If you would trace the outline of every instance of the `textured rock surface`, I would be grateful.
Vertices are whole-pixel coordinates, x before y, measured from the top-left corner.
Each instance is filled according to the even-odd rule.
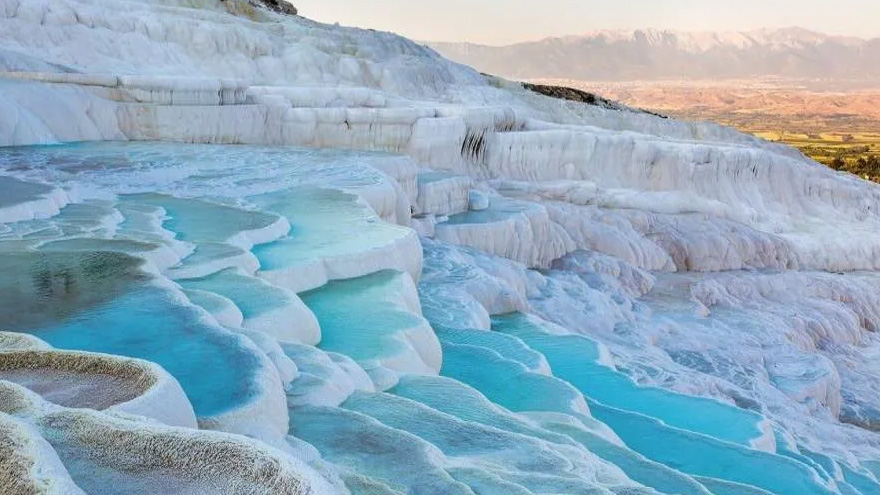
[[[546,97],[442,59],[434,51],[390,34],[322,25],[241,0],[0,0],[0,145],[0,176],[0,323],[0,408],[0,486],[16,493],[322,494],[685,494],[866,495],[880,493],[880,338],[880,188],[828,170],[791,150],[719,127],[681,122],[614,107]]]

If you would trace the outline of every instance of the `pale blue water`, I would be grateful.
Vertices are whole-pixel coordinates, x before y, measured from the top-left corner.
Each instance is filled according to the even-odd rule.
[[[263,229],[273,224],[278,220],[277,216],[257,211],[250,211],[203,200],[177,198],[172,196],[157,194],[137,194],[121,196],[121,202],[163,208],[168,218],[163,221],[164,228],[177,234],[176,239],[192,242],[223,242],[242,232]]]
[[[746,485],[729,482],[713,478],[701,477],[697,479],[715,495],[774,495],[770,492],[754,487]]]
[[[620,467],[630,478],[671,495],[824,495],[835,493],[824,483],[840,472],[839,495],[880,494],[868,468],[880,472],[878,463],[860,471],[800,446],[796,453],[780,445],[777,455],[748,448],[758,434],[759,415],[715,401],[639,386],[624,374],[599,363],[599,346],[587,337],[551,335],[522,315],[495,317],[492,332],[468,330],[460,323],[475,303],[433,286],[426,314],[435,319],[444,350],[443,377],[407,375],[387,394],[357,393],[339,408],[293,407],[290,419],[293,433],[315,445],[327,460],[346,466],[346,480],[356,493],[464,494],[593,493],[597,488],[565,473],[574,459],[559,453],[586,450]],[[253,249],[265,270],[293,268],[331,257],[346,257],[410,234],[406,229],[385,224],[352,195],[324,188],[326,184],[356,187],[374,183],[380,176],[357,164],[369,155],[251,147],[214,147],[162,144],[106,144],[18,149],[0,153],[0,168],[17,162],[25,176],[55,181],[86,180],[125,196],[118,202],[71,205],[55,218],[3,226],[0,242],[0,328],[34,334],[55,346],[144,358],[162,365],[180,381],[200,416],[213,416],[245,404],[257,394],[262,364],[243,340],[212,323],[171,288],[157,283],[133,257],[157,249],[163,240],[149,220],[160,206],[168,216],[161,225],[197,247],[183,265],[204,265],[244,254],[241,249],[220,243],[242,231],[264,228],[283,216],[294,226],[286,238]],[[413,328],[424,328],[424,320],[401,306],[402,274],[388,271],[331,283],[301,296],[322,324],[322,348],[367,363],[413,352],[403,335]],[[186,288],[210,291],[232,300],[248,318],[289,304],[289,295],[262,281],[228,270],[180,283]],[[489,210],[453,216],[450,224],[496,222],[524,212],[527,206],[498,198]],[[48,191],[48,187],[15,182],[0,176],[1,206],[32,199]],[[290,345],[284,349],[312,376],[297,383],[304,389],[337,379],[328,368],[323,375]],[[100,221],[117,210],[127,217],[120,226],[124,239],[107,240]],[[609,425],[627,446],[602,436]],[[485,283],[469,273],[458,272],[460,282]],[[215,197],[211,201],[174,198],[172,194]],[[443,179],[444,174],[419,176],[421,182]],[[56,239],[36,250],[36,240]],[[444,464],[443,454],[458,460]],[[250,205],[272,213],[254,212]]]
[[[0,315],[4,329],[32,334],[59,348],[114,354],[144,359],[158,363],[179,380],[199,416],[211,416],[233,408],[250,400],[256,392],[258,361],[254,354],[243,346],[240,338],[208,322],[196,308],[185,304],[172,292],[155,284],[152,278],[139,270],[140,261],[119,253],[87,252],[54,252],[5,255],[0,263],[4,276],[0,281]]]
[[[116,212],[111,203],[101,202],[93,202],[91,203],[71,204],[64,207],[59,214],[52,218],[51,221],[58,224],[62,231],[63,235],[86,235],[99,233],[104,226],[101,222],[111,217]]]
[[[543,332],[540,327],[523,315],[515,315],[493,318],[493,330],[515,335],[546,357],[556,375],[574,385],[588,397],[592,414],[613,429],[629,447],[651,459],[690,474],[753,485],[781,495],[802,495],[835,493],[820,481],[818,474],[807,465],[785,457],[747,448],[749,440],[757,435],[757,415],[706,399],[676,394],[663,390],[637,386],[628,377],[596,362],[599,357],[597,344],[584,337],[575,335],[553,335]]]
[[[0,230],[0,241],[18,239],[38,241],[43,240],[58,239],[68,236],[98,236],[103,235],[104,222],[115,212],[111,205],[100,202],[89,202],[91,203],[71,204],[63,207],[59,213],[50,219],[40,219],[4,224]],[[6,194],[0,185],[0,195]]]
[[[448,172],[428,172],[426,173],[419,173],[417,177],[417,182],[420,184],[426,184],[441,181],[452,178],[456,177],[456,174]]]
[[[322,349],[347,355],[358,361],[371,361],[393,357],[410,350],[401,333],[425,323],[421,318],[401,307],[394,300],[399,292],[404,274],[392,271],[383,271],[360,278],[331,282],[321,288],[301,294],[301,298],[317,317],[322,330],[322,340],[318,347]]]
[[[443,343],[444,362],[441,371],[443,375],[463,382],[482,392],[493,402],[514,411],[543,411],[575,414],[572,403],[580,397],[580,393],[570,385],[557,378],[532,372],[518,362],[506,359],[496,352],[481,347]]]
[[[407,375],[402,377],[397,385],[388,392],[403,397],[410,398],[435,409],[468,421],[476,422],[509,431],[546,439],[560,444],[575,443],[564,435],[555,434],[531,424],[491,401],[478,390],[459,381],[443,376]]]
[[[833,494],[810,464],[749,448],[749,441],[758,436],[757,415],[712,401],[639,386],[624,375],[598,363],[599,351],[595,343],[581,336],[548,334],[524,315],[515,314],[493,318],[493,330],[516,336],[529,347],[545,356],[556,376],[566,381],[531,373],[520,361],[525,355],[521,349],[499,345],[480,331],[457,331],[444,340],[444,375],[467,383],[483,393],[492,401],[514,411],[554,411],[572,413],[571,404],[576,396],[568,382],[587,395],[592,415],[612,428],[630,448],[647,459],[584,430],[565,424],[543,427],[566,434],[620,467],[631,477],[650,486],[676,493],[706,494],[705,488],[693,480],[682,476],[668,468],[702,477],[720,493],[729,493],[762,494],[767,491],[781,495]],[[864,490],[870,480],[864,475],[853,474],[852,478]],[[401,394],[413,393],[411,387],[399,387]],[[440,331],[441,339],[448,330]],[[712,417],[716,412],[722,419]]]
[[[95,253],[106,252],[116,252],[123,253],[135,256],[147,253],[160,247],[156,244],[131,240],[109,239],[87,238],[81,238],[63,239],[51,241],[41,245],[39,249],[44,252],[58,252],[62,253],[81,252],[91,252]]]
[[[122,194],[166,195],[191,198],[239,198],[299,187],[319,188],[324,187],[354,188],[387,182],[387,177],[369,164],[401,159],[390,154],[341,150],[322,150],[279,146],[209,145],[156,142],[105,142],[5,148],[0,153],[0,170],[13,169],[18,178],[63,185],[66,181],[75,179]],[[46,190],[44,185],[22,189],[21,198],[26,199]]]
[[[253,249],[263,270],[276,270],[299,266],[325,258],[353,256],[374,247],[381,247],[409,234],[407,229],[380,221],[373,211],[358,202],[358,197],[335,190],[307,188],[295,188],[247,198],[248,200],[266,210],[274,212],[286,217],[292,226],[288,238],[258,246]]]
[[[44,185],[21,181],[12,177],[0,176],[0,191],[4,191],[0,198],[0,208],[8,207],[40,199],[52,190],[52,188]]]
[[[184,264],[208,263],[243,254],[237,248],[217,244],[243,231],[263,228],[279,220],[277,214],[249,211],[241,197],[316,183],[337,183],[353,187],[383,180],[382,175],[362,163],[386,157],[380,154],[313,151],[304,149],[188,145],[164,143],[102,143],[3,149],[0,155],[0,169],[12,169],[22,177],[64,185],[73,180],[107,194],[123,193],[119,200],[69,206],[52,219],[3,226],[2,252],[34,248],[36,240],[59,239],[42,247],[44,254],[6,255],[0,261],[2,270],[0,312],[3,329],[33,333],[57,347],[110,353],[147,359],[162,365],[180,381],[201,417],[228,411],[250,400],[256,392],[260,361],[240,338],[209,322],[196,307],[188,305],[182,295],[158,286],[128,258],[103,251],[141,256],[166,242],[153,223],[161,207],[167,216],[162,225],[182,240],[197,243],[195,252]],[[191,281],[188,285],[212,289],[233,299],[247,316],[257,315],[289,301],[253,279],[217,276],[213,279]],[[0,205],[5,206],[35,199],[51,190],[48,186],[2,177]],[[125,217],[118,228],[123,239],[107,240],[100,221],[117,211]],[[222,201],[180,198],[173,195],[227,197]],[[331,192],[352,205],[356,198]],[[320,223],[334,224],[329,211]]]
[[[183,288],[201,290],[215,293],[232,300],[246,318],[253,318],[279,308],[285,307],[291,304],[291,297],[288,293],[257,278],[240,275],[233,269],[228,269],[203,278],[181,280],[177,281]]]
[[[612,442],[583,426],[579,427],[569,423],[543,424],[541,428],[497,406],[475,389],[446,377],[408,376],[402,378],[399,384],[389,392],[416,400],[435,409],[455,416],[464,420],[476,422],[504,430],[543,439],[560,445],[579,444],[598,456],[620,467],[631,479],[667,493],[686,495],[710,495],[703,487],[692,479],[664,465],[651,461],[628,449]]]
[[[573,415],[580,420],[589,422],[590,418],[585,416],[572,407],[572,402],[581,397],[578,391],[562,380],[529,372],[520,364],[503,358],[489,350],[470,346],[453,346],[446,344],[444,348],[444,366],[441,371],[444,375],[464,382],[485,394],[491,401],[515,412],[546,411]],[[708,495],[703,487],[689,478],[664,465],[649,460],[632,451],[613,443],[582,426],[577,428],[567,422],[554,425],[543,425],[549,430],[573,439],[600,457],[616,464],[633,479],[659,489],[670,489],[669,493]],[[436,401],[432,401],[432,406],[439,407]],[[402,393],[408,393],[409,389],[404,388]],[[399,386],[393,390],[398,392]]]
[[[534,207],[533,205],[503,198],[498,198],[492,197],[489,208],[481,211],[470,211],[450,216],[446,223],[453,225],[491,223],[505,220],[511,217],[522,213]]]
[[[195,248],[192,254],[186,257],[179,266],[184,268],[194,266],[210,264],[240,256],[247,252],[242,249],[228,244],[210,243],[199,243]]]
[[[880,493],[880,483],[871,478],[868,474],[855,471],[844,463],[838,463],[843,471],[845,482],[855,489],[859,490],[863,494]]]
[[[490,332],[475,330],[434,329],[442,342],[450,344],[469,345],[486,348],[497,352],[506,358],[516,361],[524,365],[531,371],[536,371],[547,367],[547,362],[541,354],[529,348],[518,338],[498,332]]]
[[[627,376],[597,362],[600,356],[596,343],[589,339],[578,335],[555,336],[546,333],[524,316],[515,314],[493,318],[493,330],[519,337],[531,347],[543,354],[551,364],[555,375],[569,382],[592,399],[609,406],[645,414],[660,419],[670,425],[748,446],[751,441],[762,434],[756,425],[763,419],[759,415],[709,399],[672,393],[661,389],[638,386]]]
[[[808,449],[800,448],[800,452],[791,451],[785,438],[777,429],[774,432],[777,444],[776,453],[791,458],[808,466],[814,470],[821,478],[827,481],[833,479],[831,472],[835,472],[835,463],[825,456],[813,456]]]
[[[591,408],[595,417],[607,424],[633,449],[650,458],[686,473],[732,481],[763,488],[779,495],[826,495],[836,493],[821,482],[819,476],[807,466],[789,458],[743,447],[732,443],[716,440],[710,437],[664,426],[655,419],[639,414],[612,408],[591,402]]]
[[[649,459],[637,452],[609,440],[584,428],[578,428],[568,424],[559,423],[554,425],[545,425],[550,429],[559,433],[568,435],[589,449],[593,453],[617,466],[627,474],[633,480],[661,491],[665,493],[687,495],[709,495],[709,491],[701,483],[677,470],[674,466],[667,466]]]
[[[292,409],[290,417],[291,429],[297,436],[317,447],[325,460],[343,465],[353,474],[347,481],[357,495],[380,494],[435,495],[474,495],[473,491],[455,479],[437,463],[439,450],[425,441],[407,432],[390,427],[367,415],[339,408],[310,406]]]
[[[180,382],[199,416],[213,416],[249,402],[257,393],[255,372],[258,368],[258,361],[251,351],[243,347],[239,338],[201,320],[194,310],[170,301],[164,291],[150,288],[142,288],[116,298],[113,302],[79,313],[62,323],[28,331],[55,347],[128,356],[152,361],[162,366]]]
[[[456,417],[425,406],[415,401],[392,395],[356,393],[343,404],[344,408],[366,414],[391,427],[407,431],[429,442],[449,456],[471,456],[486,459],[502,460],[511,469],[539,473],[548,477],[566,474],[572,463],[563,453],[546,448],[544,444],[531,438],[492,428],[477,422],[464,421]]]

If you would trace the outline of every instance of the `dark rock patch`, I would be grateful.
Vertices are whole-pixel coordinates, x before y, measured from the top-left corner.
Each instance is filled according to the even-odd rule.
[[[298,11],[294,5],[284,0],[247,0],[246,3],[254,7],[266,8],[278,13],[288,15],[298,15]],[[220,0],[225,2],[228,0]]]
[[[554,98],[583,103],[604,108],[616,110],[634,110],[621,104],[594,94],[584,91],[567,87],[522,83],[523,87],[530,91]],[[645,110],[638,109],[634,111],[647,114],[666,119],[666,116]]]
[[[284,0],[251,0],[251,3],[259,4],[279,13],[289,15],[297,15],[298,11],[294,5]]]

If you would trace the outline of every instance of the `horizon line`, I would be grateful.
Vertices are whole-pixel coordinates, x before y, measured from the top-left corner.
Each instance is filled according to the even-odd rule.
[[[633,33],[641,31],[652,31],[677,34],[735,34],[744,35],[761,32],[778,32],[790,30],[799,30],[831,39],[847,39],[868,42],[875,40],[880,40],[880,36],[868,37],[856,35],[832,33],[795,25],[783,27],[768,27],[739,30],[697,30],[654,27],[626,28],[596,29],[587,31],[577,34],[563,34],[506,43],[483,43],[464,40],[428,40],[408,38],[415,42],[428,45],[437,44],[458,44],[497,48],[501,48],[525,44],[536,43],[553,40],[560,40],[570,38],[587,38],[605,33]],[[406,36],[393,31],[385,31],[401,36]]]

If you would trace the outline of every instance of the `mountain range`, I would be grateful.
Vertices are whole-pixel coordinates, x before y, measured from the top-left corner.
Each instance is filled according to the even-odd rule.
[[[504,46],[490,46],[467,43],[426,43],[442,55],[485,72],[518,79],[557,78],[589,80],[622,81],[665,79],[731,79],[765,77],[776,77],[792,79],[853,80],[877,79],[880,75],[880,40],[828,35],[800,28],[766,29],[744,32],[689,32],[648,29],[621,31],[596,31],[581,35],[547,39]]]

